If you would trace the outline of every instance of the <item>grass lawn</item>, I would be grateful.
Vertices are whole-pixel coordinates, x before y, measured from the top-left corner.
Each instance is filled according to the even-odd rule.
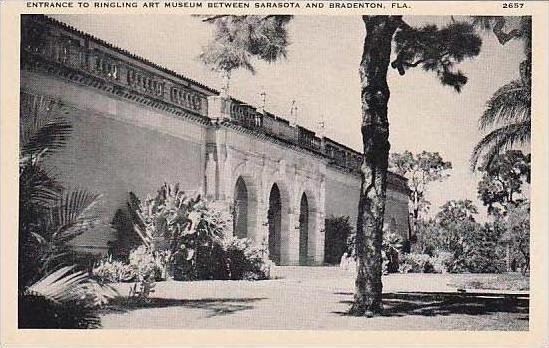
[[[277,267],[278,279],[263,281],[209,281],[183,282],[171,281],[158,283],[149,303],[136,303],[122,297],[106,308],[102,316],[103,328],[237,329],[290,329],[313,330],[528,330],[528,291],[473,290],[459,282],[478,281],[478,275],[430,274],[393,274],[384,277],[384,312],[382,316],[371,318],[347,316],[346,312],[353,300],[354,274],[335,267]],[[494,284],[499,278],[495,275],[482,275],[480,284]],[[117,284],[120,294],[127,295],[131,284]],[[467,288],[465,293],[456,290],[463,287]]]
[[[450,286],[463,289],[473,289],[496,290],[509,290],[513,291],[518,290],[529,290],[529,276],[526,276],[519,273],[508,273],[506,274],[459,274],[452,278],[449,284]]]

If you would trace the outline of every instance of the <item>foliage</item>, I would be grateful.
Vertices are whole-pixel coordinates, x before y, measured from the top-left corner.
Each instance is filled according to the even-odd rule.
[[[408,151],[401,153],[391,153],[389,159],[389,167],[396,173],[408,178],[408,184],[411,190],[411,195],[410,199],[414,218],[414,226],[416,230],[418,221],[428,210],[431,203],[424,198],[428,183],[445,180],[450,174],[448,172],[452,167],[452,163],[448,161],[444,161],[438,152],[428,152],[424,151],[416,155]]]
[[[482,158],[481,168],[489,166],[496,155],[518,144],[523,145],[530,141],[531,131],[531,66],[532,62],[531,47],[532,32],[531,27],[531,17],[527,16],[515,17],[487,16],[485,17],[474,17],[473,21],[474,25],[485,30],[491,30],[496,36],[499,42],[503,45],[512,40],[521,40],[524,45],[524,59],[519,65],[520,79],[512,81],[499,88],[488,101],[484,112],[480,119],[480,130],[486,130],[492,129],[474,148],[471,158],[471,165],[474,170]],[[506,27],[509,31],[505,32]]]
[[[501,213],[505,214],[510,205],[516,205],[525,199],[515,196],[522,194],[522,188],[525,183],[530,183],[530,154],[524,155],[521,151],[515,150],[509,150],[503,154],[495,156],[490,165],[482,170],[483,176],[478,185],[478,194],[484,205],[488,206],[488,214],[497,214]]]
[[[223,248],[228,272],[227,277],[232,280],[260,280],[269,279],[272,263],[267,257],[268,252],[264,246],[260,247],[256,246],[251,239],[245,238],[227,237],[223,243]]]
[[[425,221],[419,224],[418,235],[418,240],[414,248],[418,252],[431,256],[431,263],[436,271],[488,273],[493,272],[500,272],[504,270],[504,260],[503,245],[501,241],[502,229],[497,223],[489,223],[482,225],[475,221],[476,208],[471,201],[450,201],[444,204],[434,220]]]
[[[232,217],[228,210],[216,204],[205,201],[201,196],[189,197],[175,185],[164,184],[154,197],[150,196],[142,203],[135,195],[130,205],[131,213],[135,218],[135,230],[143,241],[143,246],[134,251],[134,257],[139,256],[144,264],[156,269],[156,279],[160,268],[170,278],[178,280],[231,279],[266,279],[270,270],[265,250],[260,247],[254,246],[252,240],[232,238]],[[148,274],[146,269],[142,274]]]
[[[143,202],[139,202],[138,198],[132,206],[132,213],[136,217],[135,230],[141,238],[145,246],[154,251],[162,250],[168,252],[166,264],[173,266],[169,271],[169,276],[180,280],[183,276],[193,279],[199,278],[204,258],[217,252],[220,238],[229,231],[232,225],[230,214],[207,203],[199,196],[189,197],[176,185],[163,184],[155,196],[150,196]]]
[[[353,233],[353,228],[349,220],[349,216],[329,216],[325,221],[325,262],[329,264],[339,264],[342,256],[347,250],[347,242]]]
[[[452,252],[443,251],[439,251],[436,256],[431,256],[430,263],[432,264],[434,273],[446,273],[451,270],[454,263],[454,256]]]
[[[132,250],[129,255],[129,264],[134,270],[137,280],[140,281],[144,279],[151,279],[166,280],[166,272],[167,264],[170,259],[170,250],[159,250],[155,251],[143,245],[137,248]]]
[[[486,108],[480,119],[480,130],[487,130],[494,128],[480,140],[478,144],[474,147],[471,162],[472,167],[475,168],[482,157],[483,161],[480,168],[488,166],[499,153],[516,145],[523,145],[529,143],[531,134],[531,86],[525,84],[519,80],[514,80],[498,89],[486,104]]]
[[[126,282],[136,278],[135,269],[131,266],[122,261],[112,259],[112,255],[107,259],[101,260],[93,269],[92,274],[103,282]]]
[[[399,272],[404,273],[434,273],[434,268],[431,262],[431,257],[426,254],[409,253],[402,256]]]
[[[444,245],[445,241],[443,228],[433,219],[418,222],[416,230],[416,242],[413,244],[412,251],[418,253],[423,254],[427,254],[432,256],[440,250],[444,250]]]
[[[452,87],[459,93],[467,81],[467,77],[459,70],[454,70],[456,64],[467,58],[473,58],[479,54],[482,42],[480,38],[475,32],[473,25],[463,22],[453,22],[440,29],[435,25],[428,25],[418,28],[404,26],[402,30],[396,32],[394,37],[396,58],[390,65],[398,70],[400,75],[404,75],[406,70],[412,67],[420,66],[426,71],[431,71],[436,73],[442,85],[447,85]]]
[[[27,288],[19,297],[19,328],[55,328],[59,329],[82,328],[95,328],[101,326],[95,307],[105,304],[117,295],[116,291],[109,287],[99,284],[93,280],[85,273],[80,271],[75,272],[73,267],[63,267],[42,278]]]
[[[61,103],[44,98],[27,94],[21,94],[20,123],[19,184],[19,282],[19,326],[28,328],[33,327],[76,328],[95,327],[99,325],[95,309],[115,295],[115,291],[92,280],[86,272],[74,270],[76,266],[70,266],[79,254],[68,243],[86,231],[97,226],[99,219],[92,209],[100,196],[81,190],[67,191],[42,164],[44,159],[65,147],[72,130],[72,125],[61,115],[68,113]]]
[[[399,257],[402,252],[403,242],[401,237],[395,233],[389,231],[385,231],[383,237],[382,247],[383,267],[383,274],[394,273],[398,272],[399,264]]]
[[[446,227],[456,223],[468,222],[475,222],[474,216],[478,213],[477,207],[473,204],[471,200],[465,199],[467,200],[451,200],[447,202],[442,206],[441,205],[440,211],[436,214],[435,218],[441,227]]]
[[[282,57],[286,57],[288,42],[286,25],[292,17],[283,15],[273,16],[214,16],[205,18],[204,20],[215,24],[215,33],[214,38],[208,45],[203,47],[200,59],[214,70],[225,74],[226,84],[224,90],[227,95],[230,76],[232,71],[243,67],[254,74],[255,70],[252,63],[255,58],[272,63]]]

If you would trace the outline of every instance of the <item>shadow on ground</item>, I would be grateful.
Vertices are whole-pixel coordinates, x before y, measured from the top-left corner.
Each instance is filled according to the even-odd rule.
[[[382,316],[389,317],[398,317],[410,315],[431,316],[468,315],[485,315],[501,313],[508,313],[525,314],[518,319],[523,320],[528,320],[529,306],[529,296],[526,294],[498,294],[476,293],[420,292],[396,292],[383,294],[383,312]],[[352,296],[353,294],[349,292],[338,292],[337,295],[347,295]],[[344,300],[339,302],[352,305],[352,300]],[[341,315],[350,315],[345,312],[334,312]]]
[[[146,300],[135,299],[124,297],[118,297],[110,302],[103,310],[103,314],[112,313],[125,313],[133,310],[153,308],[180,307],[208,310],[210,312],[206,317],[210,317],[233,314],[240,311],[254,309],[253,303],[267,298],[219,298],[191,299],[150,298]]]

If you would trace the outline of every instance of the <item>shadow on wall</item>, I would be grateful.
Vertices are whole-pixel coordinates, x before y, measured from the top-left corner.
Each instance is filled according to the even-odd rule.
[[[464,315],[483,315],[501,313],[512,313],[525,314],[520,320],[528,320],[529,306],[529,294],[504,294],[482,293],[456,293],[434,292],[396,292],[392,293],[383,294],[383,300],[384,310],[382,315],[386,317],[399,317],[407,315],[434,316]],[[336,295],[346,295],[352,298],[353,294],[349,292],[337,292]],[[339,302],[351,305],[353,300],[344,300]],[[335,312],[341,315],[348,315],[348,313],[342,312]]]
[[[181,307],[196,309],[202,309],[210,311],[207,317],[212,317],[232,314],[239,311],[248,310],[255,308],[251,303],[267,299],[265,298],[217,298],[195,299],[180,299],[158,298],[151,298],[147,301],[141,301],[125,297],[120,297],[110,302],[104,310],[104,314],[115,312],[124,313],[134,310],[152,308]]]

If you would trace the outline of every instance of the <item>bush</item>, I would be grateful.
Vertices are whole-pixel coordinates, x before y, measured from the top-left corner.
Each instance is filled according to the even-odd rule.
[[[434,268],[430,256],[426,254],[409,253],[402,256],[401,261],[399,268],[399,273],[434,273]]]
[[[342,256],[347,250],[347,241],[353,232],[353,228],[349,220],[349,216],[341,216],[337,217],[331,216],[325,220],[325,262],[328,264],[338,264],[340,261]]]
[[[134,263],[143,280],[154,268],[158,279],[158,273],[167,274],[177,280],[249,279],[267,279],[269,272],[269,264],[266,259],[266,251],[260,247],[254,246],[252,240],[232,238],[232,217],[227,208],[204,200],[200,195],[189,197],[176,185],[163,184],[155,196],[150,196],[142,203],[134,194],[128,205],[130,209],[129,215],[133,217],[135,230],[142,240],[144,246],[137,249],[133,255]],[[130,264],[132,264],[132,254],[130,254]]]
[[[131,266],[122,261],[112,260],[112,257],[107,258],[109,259],[102,260],[94,267],[92,272],[94,276],[101,280],[103,282],[125,282],[133,280],[136,276],[135,269]]]
[[[452,269],[454,262],[454,257],[452,253],[450,252],[439,252],[436,256],[432,256],[430,261],[433,267],[435,273],[447,273]]]
[[[169,252],[165,251],[154,251],[142,245],[137,248],[130,251],[129,258],[129,265],[134,271],[136,280],[140,281],[144,279],[162,280],[166,280],[166,270],[167,266],[166,261],[169,257]]]
[[[225,251],[225,257],[228,273],[228,278],[232,280],[237,280],[241,279],[246,280],[260,280],[269,279],[271,266],[271,263],[267,256],[267,251],[264,246],[260,247],[256,246],[251,239],[243,238],[243,239],[232,237],[226,240],[224,249]]]

